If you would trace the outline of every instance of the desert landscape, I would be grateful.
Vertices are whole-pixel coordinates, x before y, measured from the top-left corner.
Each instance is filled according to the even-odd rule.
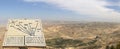
[[[44,22],[43,20],[43,30],[45,37],[47,45],[46,48],[43,49],[106,49],[107,46],[112,46],[117,47],[115,46],[119,43],[120,39],[120,23],[108,22],[87,22],[71,21],[52,21],[48,22],[50,21],[46,21]],[[6,31],[7,31],[6,26],[1,26],[0,29],[0,45],[2,45],[3,38]],[[0,46],[0,49],[2,49],[2,46]],[[18,48],[13,48],[16,49]],[[31,48],[34,49],[36,48]],[[8,49],[10,49],[9,47]]]
[[[0,0],[0,49],[3,49],[2,47],[8,47],[4,49],[120,49],[120,0]],[[7,21],[8,23],[10,25],[7,25]],[[42,24],[41,26],[41,22],[42,20]],[[45,48],[40,48],[43,47]],[[7,31],[7,35],[6,33]],[[18,47],[19,46],[21,47]]]

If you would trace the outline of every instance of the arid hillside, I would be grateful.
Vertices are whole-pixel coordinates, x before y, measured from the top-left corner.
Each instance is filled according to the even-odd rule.
[[[67,48],[71,47],[70,48],[72,47],[72,49],[86,49],[90,48],[95,49],[105,49],[105,46],[108,45],[113,45],[117,43],[119,40],[120,42],[120,24],[118,23],[102,22],[88,22],[84,23],[78,22],[70,22],[64,21],[66,22],[57,21],[59,22],[43,22],[43,31],[45,35],[46,40],[48,47],[52,47],[51,48],[51,49],[58,48]],[[4,33],[5,33],[6,30],[7,32],[6,27],[0,27],[0,43],[2,43]],[[66,42],[64,44],[60,44],[62,43],[55,40],[64,41]],[[58,43],[59,46],[56,46],[58,44],[55,44]],[[52,42],[53,42],[55,43],[51,43]],[[48,49],[50,48],[46,48]],[[63,45],[65,46],[62,46]]]
[[[61,37],[59,38],[68,39],[79,40],[88,45],[83,45],[87,47],[84,48],[90,47],[88,46],[93,47],[98,47],[93,49],[101,49],[99,48],[105,49],[105,46],[108,45],[113,45],[117,43],[119,40],[120,42],[120,24],[118,23],[104,22],[88,22],[84,23],[76,22],[67,22],[69,23],[65,22],[55,22],[57,23],[52,23],[48,25],[49,24],[45,23],[44,24],[43,26],[46,39],[52,39],[56,38],[54,39]],[[88,44],[92,41],[93,41],[96,40],[96,42],[94,43]],[[82,47],[83,46],[79,46],[77,47]],[[81,49],[83,48],[79,48]]]
[[[45,30],[43,30],[46,36],[46,38],[47,38],[51,37],[49,38],[54,37],[52,38],[60,36],[58,37],[61,37],[67,38],[67,37],[75,39],[75,38],[78,39],[82,37],[94,37],[101,34],[108,34],[115,33],[115,32],[120,30],[120,24],[118,23],[109,23],[105,22],[107,23],[103,22],[104,23],[100,22],[95,22],[81,23],[71,23],[71,25],[69,21],[69,23],[61,23],[61,25],[58,21],[59,24],[55,23],[57,24],[53,23],[55,24],[45,24],[47,23],[43,24],[43,29]]]

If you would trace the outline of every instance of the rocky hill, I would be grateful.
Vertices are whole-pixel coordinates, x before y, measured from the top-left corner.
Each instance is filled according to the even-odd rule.
[[[57,21],[59,22],[44,22],[43,25],[43,31],[45,35],[46,40],[48,47],[47,45],[47,49],[63,48],[67,48],[78,49],[91,49],[89,48],[94,49],[105,49],[105,46],[108,45],[113,45],[120,41],[120,23],[116,23],[104,22],[88,22],[84,23],[80,22],[70,22],[64,21],[66,22]],[[4,28],[6,27],[0,27],[0,43],[2,43],[4,33],[6,32],[4,31],[8,31]]]
[[[91,47],[95,47],[93,46],[98,47],[94,49],[101,49],[99,48],[104,49],[106,45],[110,45],[115,44],[120,40],[120,24],[118,23],[103,22],[94,22],[80,23],[76,23],[70,22],[72,23],[68,22],[70,23],[65,22],[67,23],[63,23],[57,22],[59,23],[54,24],[56,23],[48,24],[50,25],[44,24],[43,26],[46,39],[51,39],[56,38],[54,39],[61,37],[59,38],[69,39],[78,40],[82,41],[82,42],[87,44],[88,45],[84,48]],[[94,42],[92,43],[90,42],[96,40],[94,44]],[[79,46],[77,47],[81,47],[83,46]],[[89,44],[90,43],[92,44]]]

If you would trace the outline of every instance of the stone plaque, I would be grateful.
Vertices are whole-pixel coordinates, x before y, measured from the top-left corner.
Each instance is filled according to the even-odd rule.
[[[42,31],[42,25],[40,20],[38,19],[32,20],[34,19],[13,19],[9,20],[7,29],[9,30],[5,33],[4,41],[3,42],[3,46],[46,46],[44,35]]]
[[[38,36],[26,36],[25,39],[25,45],[30,46],[45,46],[45,41],[43,40],[46,40],[42,37]]]
[[[5,44],[4,42],[3,46],[24,46],[24,36],[7,36],[6,40],[5,38]]]

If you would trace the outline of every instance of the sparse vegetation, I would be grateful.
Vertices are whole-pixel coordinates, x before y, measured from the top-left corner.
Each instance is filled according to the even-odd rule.
[[[106,49],[120,49],[120,42],[118,43],[114,46],[113,45],[109,46],[107,44]]]
[[[95,40],[91,40],[90,42],[84,43],[83,41],[79,40],[68,39],[60,38],[53,38],[55,39],[50,39],[46,40],[48,46],[56,48],[63,48],[63,49],[67,47],[77,47],[84,46],[88,46],[90,47],[89,48],[93,49],[92,48],[97,48],[98,46],[93,45],[97,42],[96,38]],[[91,45],[91,47],[90,46]]]
[[[116,45],[116,49],[120,49],[120,42]]]
[[[48,46],[55,47],[55,48],[59,48],[72,47],[78,47],[81,43],[82,45],[82,41],[78,40],[68,39],[59,38],[56,38],[52,39],[46,40]]]

